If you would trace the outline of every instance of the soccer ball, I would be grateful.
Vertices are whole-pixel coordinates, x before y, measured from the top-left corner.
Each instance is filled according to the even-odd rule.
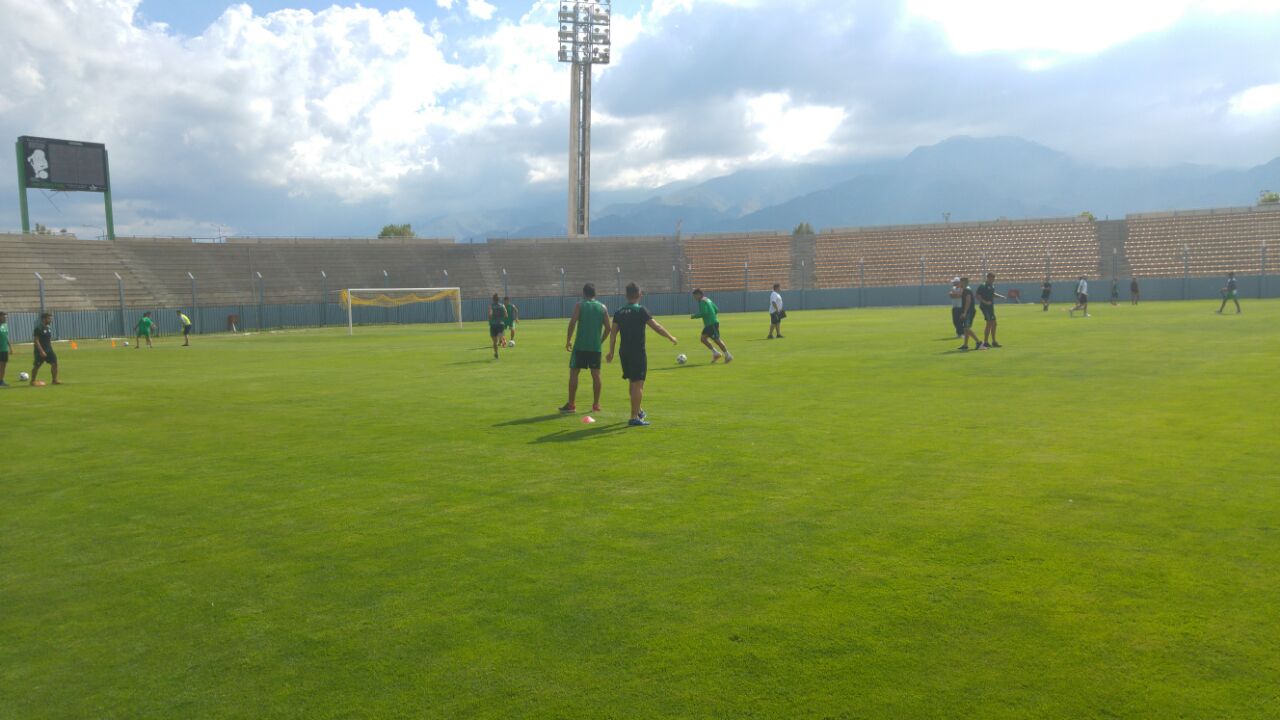
[[[19,372],[19,380],[25,382],[31,378],[27,372]]]
[[[679,354],[676,359],[677,364],[682,365],[686,363],[688,359],[685,354]]]
[[[515,343],[514,339],[512,339],[507,341],[507,346],[510,347],[514,347],[516,343]]]
[[[124,341],[123,344],[126,348],[127,347],[130,345],[129,341]]]

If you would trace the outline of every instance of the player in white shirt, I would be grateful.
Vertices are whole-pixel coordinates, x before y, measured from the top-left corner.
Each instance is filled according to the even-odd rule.
[[[785,313],[783,309],[783,300],[780,294],[780,284],[774,283],[770,298],[770,319],[771,323],[767,339],[772,339],[776,336],[778,338],[782,338],[780,326],[781,322],[785,317]]]
[[[1085,276],[1081,276],[1078,282],[1076,290],[1077,302],[1075,306],[1069,310],[1069,316],[1074,317],[1074,312],[1078,310],[1082,310],[1087,318],[1092,316],[1088,313],[1088,284]]]

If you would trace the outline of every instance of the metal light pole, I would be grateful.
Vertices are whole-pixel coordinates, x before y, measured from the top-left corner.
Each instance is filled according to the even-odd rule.
[[[444,286],[449,288],[449,274],[446,268],[442,270],[444,277]],[[454,318],[455,322],[462,322],[462,317],[457,317],[459,318]],[[459,302],[459,312],[461,312],[461,302]],[[452,304],[450,304],[451,311],[452,313]]]
[[[46,308],[44,284],[44,280],[42,276],[39,272],[33,272],[38,282],[38,288],[40,312],[42,315],[46,312]]]
[[[1267,287],[1267,239],[1261,240],[1261,262],[1259,286],[1259,297],[1260,299],[1266,296]]]
[[[1118,248],[1113,248],[1112,268],[1112,272],[1113,282],[1118,280],[1117,270],[1118,272]]]
[[[560,315],[564,317],[565,279],[565,270],[562,266],[560,270],[561,279],[560,284]]]
[[[805,269],[806,265],[806,261],[802,259],[801,264],[802,271],[801,274],[801,284],[800,309],[803,310],[806,308],[806,293],[807,273]]]
[[[390,288],[391,284],[389,278],[389,274],[387,270],[383,268],[382,273],[384,277],[384,288]],[[384,316],[389,324],[392,320],[392,314],[391,308],[386,308],[387,311]],[[398,321],[399,309],[398,305],[395,309],[395,313]]]
[[[925,257],[921,255],[920,262],[920,275],[919,298],[919,304],[924,305],[925,284],[926,280],[925,275],[926,270]]]
[[[620,305],[623,301],[623,295],[621,279],[621,273],[620,266],[616,266],[616,282],[617,294],[619,298]]]
[[[744,261],[744,275],[743,298],[743,312],[747,312],[749,310],[748,306],[749,290],[749,263]]]
[[[127,334],[126,309],[126,304],[124,286],[123,280],[119,273],[113,273],[117,279],[119,299],[120,308],[119,312],[121,325],[121,335]]]
[[[508,272],[504,267],[502,270],[503,284],[503,291],[504,297],[509,297],[508,280]]]
[[[568,237],[589,236],[592,66],[596,64],[609,64],[611,49],[611,0],[561,0],[559,14],[559,62],[571,63],[568,198]]]
[[[258,308],[258,328],[261,332],[264,327],[265,284],[262,273],[255,271],[257,278],[259,287]]]

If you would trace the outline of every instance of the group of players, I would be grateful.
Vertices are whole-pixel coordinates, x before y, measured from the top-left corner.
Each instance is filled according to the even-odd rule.
[[[607,364],[619,357],[623,379],[629,382],[630,410],[629,426],[639,427],[651,424],[642,405],[644,387],[647,375],[646,327],[677,345],[677,338],[659,323],[641,303],[644,294],[633,281],[625,289],[626,304],[610,317],[607,307],[597,299],[594,284],[586,283],[582,290],[582,299],[575,304],[568,326],[565,347],[570,356],[569,365],[568,401],[558,409],[561,414],[575,413],[580,372],[585,369],[591,373],[593,389],[592,412],[600,412],[602,358]],[[711,351],[711,363],[731,363],[734,358],[721,337],[718,305],[699,288],[691,291],[698,310],[690,318],[702,321],[701,342]],[[514,339],[518,308],[506,297],[501,299],[494,293],[488,313],[489,330],[495,359],[499,359],[499,348],[512,344],[506,337]],[[774,284],[770,299],[770,326],[767,339],[782,338],[781,323],[786,316],[779,284]],[[606,337],[609,347],[607,355],[602,351]]]

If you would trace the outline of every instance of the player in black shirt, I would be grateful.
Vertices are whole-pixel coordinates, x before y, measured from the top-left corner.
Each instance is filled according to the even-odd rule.
[[[982,350],[982,343],[973,331],[972,326],[976,311],[975,297],[972,289],[969,285],[969,278],[963,277],[960,282],[962,290],[962,300],[963,344],[958,350],[969,351],[969,337],[973,338],[977,350]]]
[[[55,385],[61,384],[58,378],[58,360],[52,345],[52,332],[51,327],[52,317],[51,313],[45,313],[40,316],[41,324],[35,328],[33,336],[34,352],[34,364],[31,372],[30,383],[33,387],[37,385],[37,374],[42,365],[49,364],[51,371],[51,383]]]
[[[609,338],[610,347],[606,359],[610,364],[613,360],[619,334],[622,340],[620,356],[624,379],[629,381],[631,409],[630,426],[645,426],[650,424],[641,406],[644,385],[647,373],[646,327],[651,328],[660,335],[671,341],[674,346],[678,340],[658,323],[640,303],[642,293],[634,281],[626,286],[627,304],[616,312]]]

